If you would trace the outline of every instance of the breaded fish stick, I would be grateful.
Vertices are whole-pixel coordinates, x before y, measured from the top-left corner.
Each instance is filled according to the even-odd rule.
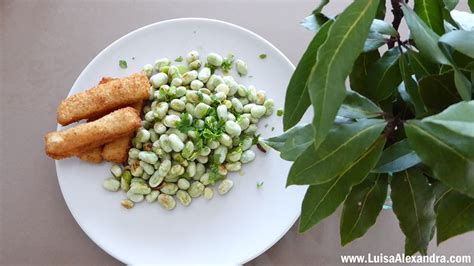
[[[150,84],[145,74],[135,74],[124,78],[111,80],[105,83],[96,86],[83,92],[78,93],[69,97],[62,101],[57,110],[57,121],[62,125],[66,125],[83,119],[87,119],[105,113],[110,112],[114,110],[148,98]]]
[[[95,121],[79,125],[62,131],[52,132],[45,135],[45,150],[47,155],[55,159],[60,159],[80,154],[88,149],[92,149],[117,139],[128,136],[141,125],[141,120],[137,111],[130,107],[126,107],[113,112]]]
[[[102,153],[101,155],[103,147],[98,147],[91,150],[89,150],[83,153],[78,155],[78,156],[81,160],[86,161],[91,163],[95,163],[97,164],[102,162],[103,160]]]
[[[131,146],[131,139],[134,133],[129,135],[129,136],[118,139],[105,145],[104,146],[101,155],[105,160],[120,164],[126,162],[128,157],[128,151]],[[142,102],[138,102],[131,106],[135,109],[140,113],[142,108],[143,104]]]

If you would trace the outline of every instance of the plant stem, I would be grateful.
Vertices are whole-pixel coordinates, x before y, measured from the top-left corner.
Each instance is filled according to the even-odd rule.
[[[392,26],[398,31],[401,21],[403,17],[403,13],[401,9],[401,4],[400,2],[404,0],[391,0],[392,10],[391,10],[393,14],[394,17],[392,22]],[[398,33],[396,37],[392,37],[387,44],[389,48],[389,49],[394,47],[395,43],[400,41],[400,37]],[[407,3],[408,1],[409,0],[404,1]]]

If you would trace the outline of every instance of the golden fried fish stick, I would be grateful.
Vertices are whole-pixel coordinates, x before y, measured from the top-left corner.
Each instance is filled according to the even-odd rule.
[[[105,145],[104,146],[101,153],[101,157],[105,160],[113,162],[119,164],[121,164],[127,161],[128,157],[128,150],[130,149],[131,145],[131,137],[132,135],[124,137],[123,137]]]
[[[126,107],[113,112],[95,121],[78,125],[74,127],[61,131],[46,133],[45,140],[45,150],[47,155],[55,159],[60,159],[76,155],[89,149],[99,147],[104,144],[120,138],[128,136],[141,125],[141,120],[137,111],[130,107]]]
[[[86,161],[91,163],[95,163],[97,164],[102,162],[103,161],[102,152],[102,147],[98,147],[91,150],[89,150],[83,153],[78,155],[78,156],[81,160]]]
[[[128,151],[131,146],[131,139],[133,134],[116,140],[105,145],[104,145],[101,156],[106,160],[109,161],[120,164],[126,162],[128,158]],[[144,102],[137,102],[131,106],[139,112],[141,112],[142,107]]]
[[[103,161],[102,155],[101,155],[103,147],[99,147],[91,150],[84,151],[84,152],[79,154],[77,157],[82,160],[85,161],[92,163],[99,163]],[[117,78],[107,77],[102,77],[98,84],[104,84],[112,80],[114,80]],[[90,118],[89,117],[88,122],[96,120],[103,116],[108,114],[109,112],[105,113],[103,113],[96,117]]]
[[[100,84],[83,92],[78,93],[69,97],[62,101],[57,110],[57,121],[62,125],[66,125],[84,119],[95,117],[100,114],[113,111],[114,110],[148,98],[150,84],[145,74],[135,74],[124,78],[111,80],[105,83]]]

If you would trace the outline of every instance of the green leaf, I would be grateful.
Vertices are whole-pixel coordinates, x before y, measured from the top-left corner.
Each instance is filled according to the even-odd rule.
[[[349,76],[350,86],[352,90],[362,93],[367,91],[368,83],[368,71],[371,66],[380,58],[380,53],[376,50],[369,52],[365,53],[361,53],[355,62],[352,70]]]
[[[435,200],[436,198],[434,205],[435,211],[436,213],[439,205],[439,204],[444,197],[450,192],[453,190],[453,189],[445,185],[441,182],[439,181],[437,181],[432,184],[433,190],[434,196],[435,194]]]
[[[319,48],[326,39],[329,30],[333,21],[326,23],[316,35],[310,43],[306,51],[303,55],[294,72],[289,83],[286,93],[285,104],[285,111],[283,119],[284,129],[287,130],[297,124],[311,103],[308,92],[307,81],[312,68],[316,61],[316,55],[319,49]]]
[[[374,64],[373,64],[369,70],[368,76],[368,80],[371,80],[368,84],[368,91],[366,92],[366,96],[374,101],[378,102],[387,98],[395,92],[402,79],[399,66],[400,52],[398,48],[393,48],[388,51]]]
[[[452,237],[474,230],[474,199],[454,191],[451,191],[441,199],[437,212],[437,242],[438,244]]]
[[[319,184],[327,182],[335,178],[342,173],[353,167],[355,161],[362,153],[368,149],[380,135],[386,124],[383,120],[369,119],[371,120],[362,120],[356,123],[339,125],[332,128],[325,141],[317,148],[313,145],[309,146],[296,160],[293,164],[290,170],[287,181],[287,186],[297,184]]]
[[[410,66],[417,78],[419,80],[424,77],[429,75],[438,74],[439,69],[439,65],[431,62],[427,60],[418,53],[413,51],[414,50],[408,50],[407,53],[409,58],[409,62]]]
[[[470,137],[465,136],[446,128],[446,127],[428,122],[424,122],[416,120],[410,120],[405,125],[405,129],[410,145],[416,152],[424,164],[426,164],[433,172],[434,177],[442,181],[449,186],[469,196],[474,196],[474,171],[472,170],[474,166],[474,139]]]
[[[320,30],[325,23],[331,19],[321,13],[315,13],[317,14],[312,14],[306,17],[300,22],[301,26],[302,26],[307,29],[316,33]]]
[[[389,23],[385,21],[377,19],[374,19],[371,25],[370,30],[372,32],[377,32],[381,34],[392,36],[396,36],[399,34],[398,33],[393,26]]]
[[[435,0],[415,0],[414,10],[421,20],[423,20],[436,34],[440,35],[444,33],[443,19],[441,1]]]
[[[385,142],[385,138],[379,138],[375,143],[358,158],[353,166],[342,173],[331,181],[318,185],[313,185],[308,188],[303,201],[299,227],[299,232],[304,232],[308,230],[314,225],[334,212],[337,208],[344,200],[350,191],[351,187],[362,182],[368,174],[379,158]]]
[[[428,122],[440,125],[459,134],[469,137],[474,138],[474,101],[467,102],[460,102],[449,107],[442,112],[438,114],[428,117],[422,120],[424,122]]]
[[[452,31],[443,35],[439,40],[440,43],[444,43],[448,45],[458,51],[472,58],[474,58],[474,32],[461,30],[456,30],[458,31]]]
[[[428,245],[430,241],[432,232],[435,222],[434,202],[435,200],[432,189],[427,180],[419,170],[414,168],[397,173],[393,177],[391,183],[391,197],[393,204],[393,210],[397,217],[401,228],[406,237],[405,250],[405,255],[412,255],[419,251],[422,255],[426,254]]]
[[[307,124],[303,125],[298,125],[283,133],[282,135],[264,140],[264,142],[274,149],[280,152],[280,157],[286,160],[293,161],[297,159],[299,155],[305,151],[314,141],[314,137],[313,128],[311,124]]]
[[[119,60],[119,67],[123,69],[126,69],[128,66],[127,61],[125,60]]]
[[[404,15],[412,36],[416,44],[416,46],[420,52],[426,59],[430,59],[431,61],[443,64],[450,64],[446,58],[441,50],[437,45],[439,37],[436,33],[431,30],[413,11],[404,3],[401,8],[402,8]]]
[[[412,78],[412,72],[409,63],[408,55],[405,53],[401,55],[399,63],[400,71],[405,87],[405,89],[409,97],[417,115],[420,116],[424,114],[427,110],[422,101],[417,82]]]
[[[380,47],[387,43],[388,39],[383,35],[379,33],[375,32],[369,32],[369,33],[366,40],[365,41],[364,45],[363,50],[364,53],[376,50]]]
[[[322,9],[328,4],[329,4],[330,1],[328,0],[321,0],[319,4],[313,12],[314,13],[318,13],[322,12]]]
[[[468,5],[472,13],[473,11],[474,13],[474,0],[468,0]]]
[[[376,16],[375,17],[380,20],[383,20],[385,18],[386,12],[386,6],[385,4],[386,0],[381,0],[378,7],[377,8]]]
[[[353,187],[344,202],[344,206],[342,212],[340,227],[341,245],[343,246],[357,238],[363,236],[367,231],[376,221],[376,219],[380,212],[387,197],[387,191],[388,185],[387,176],[380,174],[372,174],[367,177],[365,181]]]
[[[456,90],[454,83],[454,71],[450,71],[442,74],[426,76],[419,81],[419,88],[421,97],[423,102],[427,108],[437,110],[443,109],[461,100],[461,99]]]
[[[329,3],[329,0],[321,0],[319,4],[316,8],[317,9],[313,10],[312,14],[304,18],[302,22],[300,24],[304,27],[312,31],[317,32],[321,29],[320,28],[330,19],[328,17],[321,13],[323,8]]]
[[[347,95],[344,101],[339,110],[337,115],[340,116],[353,119],[370,118],[381,116],[383,112],[377,105],[365,97],[358,93],[353,91],[347,91]]]
[[[365,1],[356,1],[349,5],[336,19],[329,31],[327,39],[321,46],[320,52],[317,53],[316,63],[312,71],[308,80],[308,89],[310,97],[314,110],[313,126],[315,127],[315,145],[318,146],[322,143],[332,126],[338,110],[346,95],[345,81],[351,70],[353,64],[362,50],[364,42],[368,34],[370,25],[375,15],[379,0],[369,0]]]
[[[405,139],[392,145],[383,151],[382,155],[375,168],[371,172],[378,173],[393,173],[402,171],[407,169],[421,162],[420,158],[419,158],[415,152],[409,145],[408,141]]]
[[[457,5],[459,2],[459,0],[443,0],[445,7],[450,11],[454,9]]]

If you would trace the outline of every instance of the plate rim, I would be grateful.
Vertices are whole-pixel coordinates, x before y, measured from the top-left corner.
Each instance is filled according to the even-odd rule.
[[[145,25],[135,29],[127,33],[114,41],[101,50],[84,68],[75,80],[68,93],[67,98],[71,95],[72,90],[85,73],[95,62],[100,56],[117,43],[128,38],[132,35],[139,32],[155,26],[160,25],[184,21],[201,21],[225,25],[246,32],[271,47],[275,52],[279,54],[290,67],[295,71],[295,65],[290,61],[286,55],[270,42],[258,34],[246,28],[226,21],[215,19],[200,17],[182,17],[180,18],[176,18],[164,20]],[[55,168],[60,190],[67,207],[74,219],[76,223],[90,240],[109,255],[122,263],[131,264],[135,264],[132,262],[126,261],[101,243],[95,239],[95,237],[86,230],[81,223],[78,222],[77,213],[71,209],[70,204],[64,193],[62,186],[62,182],[59,176],[58,169],[59,160],[55,160]],[[264,253],[272,247],[285,236],[300,216],[301,211],[298,211],[296,216],[292,220],[292,221],[273,242],[254,253],[255,254],[241,262],[238,264],[244,264],[256,258]],[[57,124],[56,130],[60,130],[64,126]]]

